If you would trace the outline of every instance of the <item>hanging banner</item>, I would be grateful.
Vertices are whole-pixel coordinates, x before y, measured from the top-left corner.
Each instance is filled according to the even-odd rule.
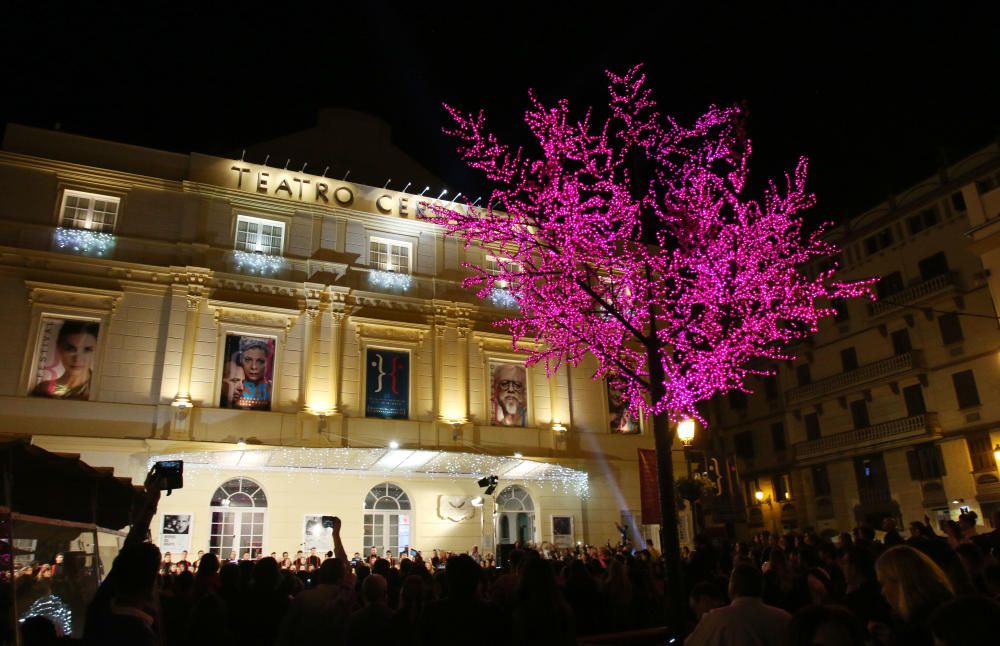
[[[372,417],[396,419],[409,419],[409,362],[410,356],[408,352],[369,348],[366,354],[366,389],[365,412],[366,417]]]
[[[656,451],[651,449],[638,449],[640,495],[642,523],[646,525],[660,524],[661,519],[656,458]]]
[[[179,553],[191,550],[192,540],[192,526],[193,514],[187,513],[177,513],[173,514],[163,514],[161,518],[160,537],[160,547],[165,552]]]

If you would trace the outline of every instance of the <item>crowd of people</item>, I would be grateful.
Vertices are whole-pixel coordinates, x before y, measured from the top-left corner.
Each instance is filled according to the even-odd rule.
[[[828,539],[810,532],[762,533],[749,542],[732,544],[699,536],[685,559],[684,575],[688,593],[687,624],[666,626],[667,609],[663,565],[655,550],[627,544],[559,550],[526,546],[512,550],[498,569],[476,547],[466,554],[435,552],[428,561],[417,551],[347,556],[335,518],[332,553],[316,552],[221,559],[214,553],[200,553],[190,562],[186,553],[170,558],[141,536],[154,512],[148,509],[136,522],[112,569],[87,608],[82,640],[95,644],[328,644],[574,644],[595,636],[605,643],[665,643],[681,637],[688,646],[752,644],[757,645],[896,646],[901,644],[959,646],[997,643],[1000,627],[1000,531],[981,532],[972,513],[936,532],[928,520],[910,523],[907,537],[887,518],[879,533],[867,525]],[[50,617],[36,616],[21,625],[24,644],[43,643],[59,632]]]

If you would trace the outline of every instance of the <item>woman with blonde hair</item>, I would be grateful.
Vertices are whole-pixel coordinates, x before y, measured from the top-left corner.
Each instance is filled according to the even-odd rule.
[[[871,623],[869,628],[876,643],[891,646],[898,644],[933,644],[933,639],[926,623],[932,612],[937,608],[954,597],[953,587],[943,570],[923,553],[909,546],[901,545],[886,550],[876,561],[876,571],[883,595],[892,609],[894,616],[889,625]]]

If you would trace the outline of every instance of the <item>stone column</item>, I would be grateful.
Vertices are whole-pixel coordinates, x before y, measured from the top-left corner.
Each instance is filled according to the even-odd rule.
[[[182,408],[190,407],[192,403],[190,391],[195,348],[197,337],[199,312],[201,304],[204,300],[200,288],[190,287],[186,299],[187,313],[186,311],[185,325],[177,393],[173,401],[173,405]]]
[[[467,321],[461,321],[457,328],[457,373],[456,378],[459,417],[462,424],[469,421],[469,369],[468,362],[469,342],[471,334],[471,324]]]
[[[330,315],[331,319],[329,357],[328,387],[330,410],[332,414],[340,414],[340,385],[342,358],[343,323],[345,318],[345,313],[340,311],[331,311]]]

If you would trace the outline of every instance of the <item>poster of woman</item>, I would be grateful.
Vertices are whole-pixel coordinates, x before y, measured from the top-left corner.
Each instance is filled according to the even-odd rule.
[[[621,389],[609,382],[607,385],[607,389],[610,431],[614,433],[628,434],[640,432],[640,421],[638,417],[630,411],[628,404]]]
[[[275,340],[271,338],[232,334],[226,336],[222,383],[219,404],[221,408],[270,411],[271,407],[274,368]]]
[[[100,323],[94,320],[68,319],[44,317],[41,321],[37,359],[32,382],[30,386],[30,395],[60,399],[89,400],[91,396],[91,387],[96,366]]]

